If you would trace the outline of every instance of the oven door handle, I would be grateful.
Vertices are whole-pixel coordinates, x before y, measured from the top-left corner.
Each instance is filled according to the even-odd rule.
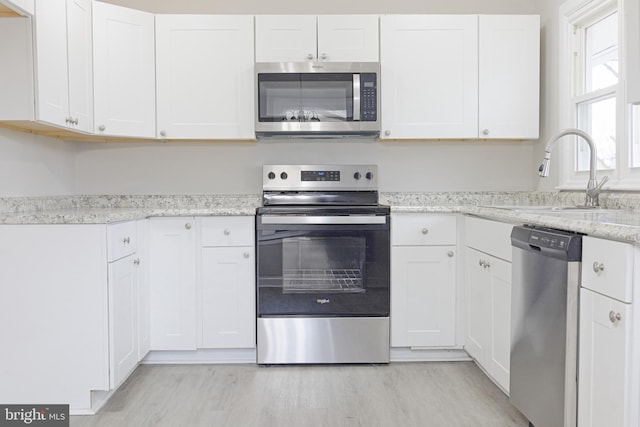
[[[262,224],[337,224],[386,224],[387,220],[386,216],[357,215],[341,216],[285,216],[263,215],[260,217]]]

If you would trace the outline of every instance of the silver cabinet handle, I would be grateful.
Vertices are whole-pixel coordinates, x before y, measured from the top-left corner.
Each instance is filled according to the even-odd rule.
[[[448,251],[447,254],[447,256],[451,258],[452,257],[454,256],[454,252],[452,251]]]
[[[164,130],[160,130],[160,133],[159,131],[160,136],[164,136],[162,137],[166,136],[166,131]]]
[[[72,123],[72,118],[70,117],[66,117],[65,120],[66,123]]]
[[[106,128],[105,125],[100,125],[98,128],[99,131],[105,131]]]
[[[490,132],[489,129],[485,129],[481,132],[486,136],[489,135]]]
[[[479,266],[484,267],[484,261],[481,259],[479,259],[479,263],[478,261]]]
[[[322,60],[326,60],[327,59],[327,55],[326,53],[322,53],[320,57]]]
[[[128,237],[123,238],[123,244],[129,244],[130,242],[130,237],[126,236]]]
[[[429,232],[430,231],[426,228],[423,228],[421,231],[423,235],[427,235]]]
[[[385,130],[384,133],[385,136],[390,136],[391,132],[390,130]]]
[[[307,55],[307,59],[309,60],[313,60],[314,59],[314,55],[310,53]]]
[[[230,230],[227,229],[226,228],[223,232],[225,236],[229,236],[230,234]]]
[[[598,263],[597,261],[593,263],[593,269],[595,273],[598,273],[603,271],[604,269],[605,268],[603,263]]]
[[[136,259],[133,261],[134,265],[139,266],[140,264],[140,259]]]
[[[249,252],[244,252],[243,255],[244,258],[248,259],[250,256]]]
[[[185,225],[185,229],[190,230],[192,227],[191,223],[186,223]]]
[[[77,119],[76,117],[73,121],[73,124],[78,125],[79,121],[78,117]]]
[[[614,311],[610,311],[609,316],[611,323],[616,323],[616,322],[621,320],[621,314],[619,313],[615,313]]]
[[[489,262],[487,260],[485,263],[485,268],[490,268],[491,266]]]

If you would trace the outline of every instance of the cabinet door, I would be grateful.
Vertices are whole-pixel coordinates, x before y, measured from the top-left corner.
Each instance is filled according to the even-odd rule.
[[[38,119],[59,126],[68,126],[69,110],[69,99],[67,49],[67,27],[66,0],[36,0],[35,28],[37,100],[36,105]]]
[[[91,24],[92,8],[92,0],[67,0],[67,38],[68,60],[69,102],[69,113],[73,129],[88,132],[94,132],[93,88],[93,53]],[[46,69],[41,71],[48,72]]]
[[[254,139],[254,80],[253,71],[254,57],[253,16],[172,15],[156,15],[156,59],[158,136],[162,138],[197,139]]]
[[[95,1],[93,8],[93,39],[95,54],[94,59],[95,133],[103,135],[138,137],[154,137],[156,131],[155,120],[155,45],[154,18],[153,14]]]
[[[110,388],[115,388],[122,382],[135,367],[138,361],[138,339],[136,271],[134,267],[135,255],[131,255],[109,264],[108,269],[109,314],[110,370]]]
[[[255,51],[255,62],[299,62],[317,59],[316,24],[316,16],[312,15],[257,15],[255,19],[256,42]]]
[[[491,256],[489,260],[489,267],[491,288],[490,301],[490,324],[491,336],[487,370],[493,378],[505,391],[509,392],[510,364],[511,336],[511,263]],[[475,303],[470,300],[470,304]]]
[[[197,319],[196,300],[196,259],[195,234],[192,226],[194,218],[151,218],[150,223],[149,260],[151,339],[151,349],[156,350],[194,350],[196,346]]]
[[[455,279],[455,246],[422,247],[414,246],[412,247],[392,247],[391,319],[391,341],[393,347],[443,347],[455,345],[456,294]]]
[[[149,219],[136,221],[137,237],[137,253],[135,254],[136,274],[136,280],[138,296],[137,300],[138,342],[138,360],[140,361],[147,355],[151,348],[150,323],[150,298],[149,275]]]
[[[633,427],[630,397],[630,385],[633,380],[630,367],[631,355],[631,304],[623,303],[583,288],[580,292],[581,299],[580,314],[578,416],[578,424],[582,427],[612,426]]]
[[[255,325],[256,321],[255,302],[254,247],[210,247],[202,249],[202,295],[201,302],[202,324],[202,347],[207,348],[252,348],[256,346],[255,333]]]
[[[379,62],[379,22],[377,15],[325,15],[317,17],[317,30],[318,36],[317,49],[318,59],[322,61],[343,62]]]
[[[479,363],[484,366],[489,354],[489,344],[491,337],[491,327],[490,322],[491,314],[490,310],[491,278],[489,270],[484,266],[490,261],[488,255],[470,248],[465,249],[465,270],[466,278],[465,282],[466,326],[466,337],[465,350]]]
[[[479,21],[479,136],[483,138],[502,138],[535,139],[539,134],[539,101],[540,21],[538,15],[503,15],[499,16],[481,15]]]
[[[478,133],[478,49],[477,16],[457,15],[398,15],[381,17],[381,60],[382,139],[440,138],[476,138]]]
[[[626,53],[625,57],[627,82],[626,87],[626,94],[627,102],[635,104],[640,104],[640,28],[637,24],[640,20],[640,0],[627,0],[624,4],[625,30],[624,32],[625,36]]]

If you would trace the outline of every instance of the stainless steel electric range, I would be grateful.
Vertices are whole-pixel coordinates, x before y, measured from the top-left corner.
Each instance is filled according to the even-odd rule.
[[[377,167],[372,165],[265,165],[263,169],[263,206],[258,208],[256,219],[257,277],[257,364],[385,363],[389,362],[390,263],[390,208],[378,204]]]

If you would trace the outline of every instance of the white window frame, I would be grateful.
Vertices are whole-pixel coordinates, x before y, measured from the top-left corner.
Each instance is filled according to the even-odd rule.
[[[610,177],[604,189],[623,190],[640,190],[640,167],[630,168],[631,109],[626,100],[625,94],[626,52],[625,37],[624,0],[568,0],[560,6],[559,28],[560,47],[559,75],[560,129],[577,126],[575,101],[581,98],[574,96],[578,85],[584,85],[577,77],[583,76],[582,71],[577,69],[583,67],[584,60],[578,53],[583,52],[582,39],[573,32],[576,26],[584,26],[596,21],[595,16],[604,17],[608,12],[618,11],[618,38],[619,80],[615,92],[617,117],[616,140],[616,169],[598,171],[598,182],[605,175]],[[565,141],[555,147],[559,153],[560,178],[559,189],[574,190],[582,190],[586,187],[589,171],[576,172],[574,167],[576,160],[575,143]],[[611,87],[595,91],[604,94],[611,92]]]

